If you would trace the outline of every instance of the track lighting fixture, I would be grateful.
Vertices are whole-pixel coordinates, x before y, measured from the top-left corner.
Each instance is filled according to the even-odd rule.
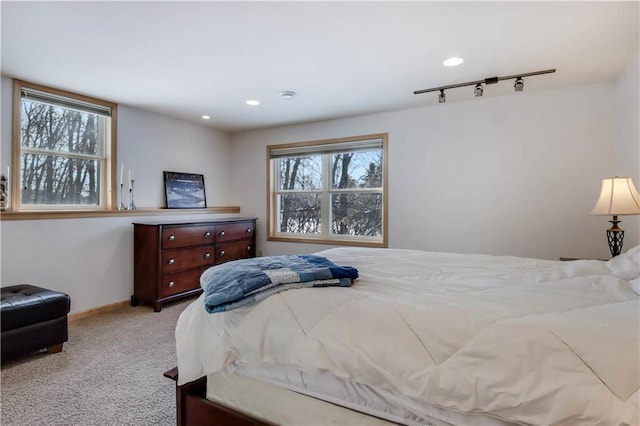
[[[436,87],[428,89],[419,90],[412,92],[415,94],[419,94],[436,91],[440,92],[438,99],[438,103],[444,103],[446,100],[444,90],[449,89],[468,86],[475,86],[474,93],[476,97],[483,96],[484,91],[483,84],[486,85],[495,84],[503,80],[515,79],[514,88],[516,92],[523,92],[524,86],[523,77],[527,77],[537,75],[555,73],[557,69],[550,69],[501,77],[492,77],[481,80],[445,86]]]
[[[516,92],[522,92],[524,87],[524,83],[522,78],[520,77],[518,77],[515,82],[514,84],[514,88]]]

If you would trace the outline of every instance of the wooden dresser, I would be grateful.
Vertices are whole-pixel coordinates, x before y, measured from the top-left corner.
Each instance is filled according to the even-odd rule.
[[[201,293],[199,278],[203,271],[212,266],[232,260],[255,257],[255,218],[235,218],[203,221],[134,223],[134,293],[131,297],[131,305],[151,304],[157,313],[161,310],[163,303]]]

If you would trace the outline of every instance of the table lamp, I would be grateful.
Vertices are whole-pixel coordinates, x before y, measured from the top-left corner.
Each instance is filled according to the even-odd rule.
[[[591,213],[593,215],[609,215],[613,216],[612,222],[612,227],[606,231],[609,246],[612,256],[616,256],[620,254],[622,250],[624,235],[624,230],[618,226],[618,215],[635,215],[640,214],[640,195],[636,189],[632,180],[630,177],[616,177],[602,179],[602,183],[601,192],[598,200]]]

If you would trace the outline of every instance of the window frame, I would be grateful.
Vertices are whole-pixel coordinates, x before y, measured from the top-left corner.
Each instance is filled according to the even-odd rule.
[[[25,81],[14,79],[13,86],[12,154],[11,159],[10,182],[10,207],[12,211],[21,212],[59,212],[63,211],[72,212],[89,212],[113,210],[117,205],[117,191],[114,191],[117,174],[117,104],[107,101],[67,91]],[[110,123],[105,129],[104,158],[104,170],[100,174],[100,205],[93,206],[73,205],[21,205],[21,191],[19,186],[22,148],[21,143],[21,134],[22,94],[23,88],[35,90],[52,95],[66,98],[83,103],[94,104],[111,110]]]
[[[388,247],[388,133],[383,133],[358,136],[284,144],[270,145],[266,146],[267,182],[267,241],[273,241],[327,244],[384,248]],[[275,166],[279,158],[272,158],[272,151],[276,150],[315,147],[322,150],[324,154],[333,155],[330,149],[332,145],[370,141],[371,140],[382,140],[382,183],[381,190],[365,188],[332,188],[330,180],[331,173],[327,166],[326,161],[322,160],[323,178],[321,190],[309,190],[287,191],[291,193],[297,192],[304,193],[320,193],[321,199],[321,215],[324,226],[321,234],[305,234],[283,233],[278,230],[278,219],[280,215],[278,200],[279,168]],[[381,238],[331,234],[330,227],[331,195],[337,193],[368,193],[382,193],[382,234]]]

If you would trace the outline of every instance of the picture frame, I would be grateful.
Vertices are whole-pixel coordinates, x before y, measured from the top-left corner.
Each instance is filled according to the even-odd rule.
[[[180,172],[164,171],[165,201],[165,207],[168,209],[186,209],[207,208],[204,179],[204,175],[198,174]]]

